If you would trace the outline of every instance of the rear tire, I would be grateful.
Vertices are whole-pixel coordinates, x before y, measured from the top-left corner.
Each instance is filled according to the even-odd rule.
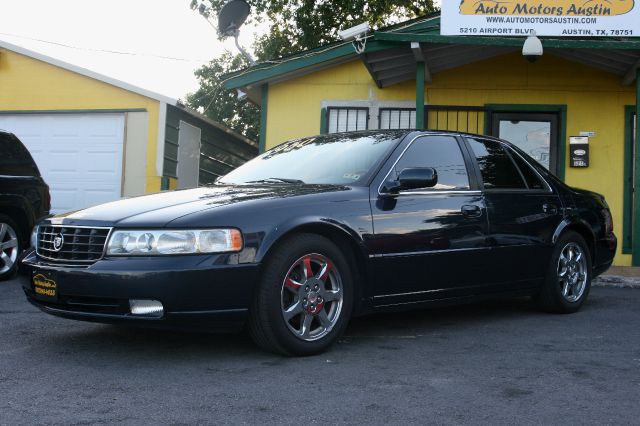
[[[572,313],[578,311],[587,298],[591,286],[592,272],[591,254],[584,238],[579,234],[573,231],[567,231],[560,236],[554,249],[548,269],[545,282],[540,292],[534,299],[539,308],[549,312],[560,313]]]
[[[248,327],[250,335],[258,346],[268,351],[289,356],[305,356],[317,354],[324,351],[336,341],[347,327],[353,304],[353,285],[352,276],[348,263],[342,253],[330,240],[315,234],[296,234],[282,241],[265,263],[264,271],[251,308]]]
[[[8,280],[13,276],[17,268],[17,260],[22,248],[20,230],[14,221],[8,216],[0,214],[0,281]]]

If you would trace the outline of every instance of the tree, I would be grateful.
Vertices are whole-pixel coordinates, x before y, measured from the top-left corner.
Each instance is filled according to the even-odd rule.
[[[200,110],[209,118],[221,123],[252,140],[257,141],[259,132],[260,109],[255,105],[247,100],[239,100],[236,91],[226,90],[222,87],[222,80],[221,76],[231,71],[247,66],[246,60],[240,55],[234,55],[226,51],[222,56],[213,60],[194,72],[199,81],[199,89],[194,93],[187,95],[186,101],[188,106],[196,110]]]
[[[342,0],[338,1],[248,0],[252,8],[253,20],[259,22],[265,21],[271,23],[271,30],[256,41],[253,48],[258,61],[272,60],[301,51],[318,47],[339,40],[338,31],[366,21],[374,28],[380,27],[437,11],[432,0],[411,1],[407,0],[392,1],[386,0]],[[228,52],[196,71],[200,84],[200,89],[187,97],[188,105],[195,109],[203,108],[207,116],[228,126],[252,139],[256,139],[259,131],[259,109],[247,100],[239,100],[235,92],[221,89],[221,75],[247,66],[246,61],[239,55],[233,55]],[[215,17],[227,0],[192,0],[191,7],[207,17]]]

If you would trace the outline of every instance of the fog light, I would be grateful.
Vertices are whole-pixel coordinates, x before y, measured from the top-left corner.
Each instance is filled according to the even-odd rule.
[[[142,300],[133,299],[129,300],[131,314],[136,315],[141,315],[157,317],[161,317],[163,314],[163,306],[161,302],[154,300]]]

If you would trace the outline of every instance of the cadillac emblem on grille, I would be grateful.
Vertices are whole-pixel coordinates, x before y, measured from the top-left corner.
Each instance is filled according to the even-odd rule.
[[[64,244],[64,237],[62,233],[61,233],[57,235],[56,235],[53,240],[53,249],[55,252],[59,252]]]

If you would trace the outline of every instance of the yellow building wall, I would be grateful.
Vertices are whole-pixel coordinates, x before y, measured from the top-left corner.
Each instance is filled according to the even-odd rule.
[[[156,175],[156,154],[158,135],[159,101],[102,82],[5,49],[0,49],[0,111],[45,111],[68,110],[125,109],[146,109],[149,115],[146,175],[146,192],[160,191],[161,177]]]
[[[568,167],[568,140],[566,141],[565,180],[567,184],[595,191],[605,195],[613,214],[615,231],[619,238],[618,252],[614,264],[623,266],[631,264],[631,255],[621,254],[624,156],[624,105],[635,105],[635,88],[621,85],[621,77],[547,54],[534,64],[526,62],[519,53],[513,53],[433,75],[433,82],[426,87],[425,103],[436,105],[460,105],[483,106],[487,104],[540,104],[567,105],[567,136],[579,135],[580,131],[595,131],[597,136],[590,139],[590,166],[582,170]],[[368,101],[415,101],[415,83],[411,81],[382,89],[377,88],[361,60],[351,62],[281,83],[269,85],[266,147],[270,148],[289,139],[320,133],[321,101],[363,100]]]

